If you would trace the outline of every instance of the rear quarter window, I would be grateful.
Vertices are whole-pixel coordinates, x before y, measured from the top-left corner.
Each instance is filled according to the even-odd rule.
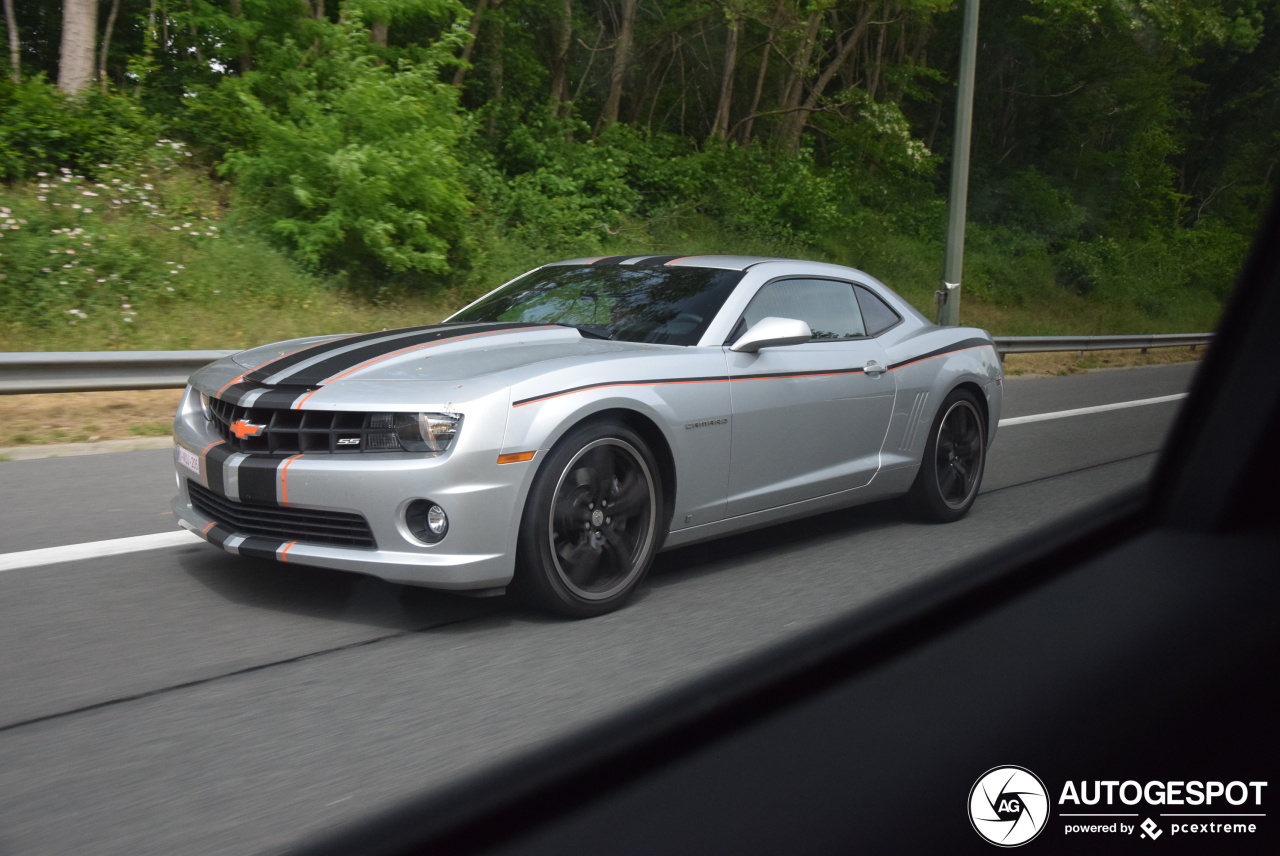
[[[855,291],[866,329],[866,335],[875,336],[894,326],[902,320],[900,316],[880,298],[868,289],[862,286],[855,286]]]

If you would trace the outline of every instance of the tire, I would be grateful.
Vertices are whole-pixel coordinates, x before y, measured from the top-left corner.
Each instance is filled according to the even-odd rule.
[[[603,422],[585,424],[567,434],[552,450],[535,476],[521,523],[513,588],[535,607],[568,617],[589,617],[613,611],[625,603],[646,574],[662,538],[665,521],[658,464],[643,440],[631,430],[617,423]]]
[[[976,499],[985,467],[986,429],[983,411],[976,397],[968,391],[959,389],[951,392],[944,400],[933,421],[918,474],[907,497],[908,504],[920,517],[933,522],[952,522],[965,516]]]

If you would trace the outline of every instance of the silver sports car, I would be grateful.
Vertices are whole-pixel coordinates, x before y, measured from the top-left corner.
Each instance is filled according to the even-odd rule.
[[[660,550],[858,503],[906,495],[920,514],[937,521],[957,520],[973,504],[1001,410],[1002,372],[993,342],[982,329],[936,327],[881,283],[859,270],[814,262],[735,256],[623,256],[565,261],[540,267],[487,294],[440,324],[346,336],[309,338],[255,348],[214,363],[193,375],[175,419],[176,513],[181,525],[231,553],[371,574],[390,581],[479,594],[498,594],[512,586],[537,605],[572,617],[600,614],[623,604]]]

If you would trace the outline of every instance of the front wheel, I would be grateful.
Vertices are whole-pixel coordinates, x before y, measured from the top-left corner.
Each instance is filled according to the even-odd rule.
[[[606,613],[620,607],[644,578],[660,540],[662,497],[656,461],[642,439],[627,427],[612,423],[593,423],[574,430],[555,446],[535,476],[521,524],[514,587],[535,606],[571,617],[587,617]]]
[[[919,472],[908,496],[908,503],[925,519],[940,522],[957,521],[966,514],[976,499],[985,466],[986,432],[981,408],[971,392],[956,389],[945,398],[933,422]]]

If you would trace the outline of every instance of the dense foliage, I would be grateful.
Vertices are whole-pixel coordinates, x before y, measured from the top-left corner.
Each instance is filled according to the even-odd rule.
[[[792,253],[854,264],[884,278],[926,309],[940,273],[961,8],[949,0],[649,0],[310,0],[110,0],[98,17],[97,82],[79,90],[67,85],[71,58],[60,52],[61,1],[31,0],[16,7],[19,50],[0,86],[0,297],[9,319],[35,325],[79,320],[74,313],[176,299],[153,243],[216,233],[235,234],[239,248],[271,242],[307,272],[382,301],[413,293],[471,295],[550,257],[651,250]],[[1280,157],[1280,0],[988,0],[982,7],[966,291],[991,310],[1073,299],[1118,306],[1158,330],[1211,323],[1276,182]],[[75,239],[97,262],[50,264]],[[271,288],[251,273],[239,288]]]

